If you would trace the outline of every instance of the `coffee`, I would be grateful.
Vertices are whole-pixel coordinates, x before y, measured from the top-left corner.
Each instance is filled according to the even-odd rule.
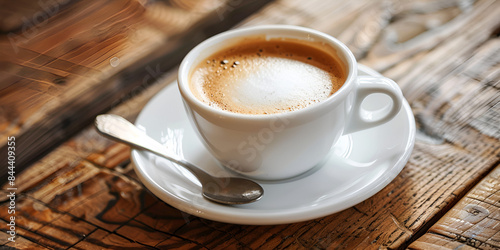
[[[320,43],[293,39],[267,39],[263,37],[252,37],[236,42],[203,60],[195,67],[190,76],[190,90],[200,100],[213,107],[230,112],[248,114],[269,114],[287,112],[304,108],[327,98],[341,88],[346,79],[346,70],[332,47]]]

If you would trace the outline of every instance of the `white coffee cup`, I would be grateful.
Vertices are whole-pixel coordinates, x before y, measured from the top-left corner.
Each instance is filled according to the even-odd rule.
[[[180,65],[178,76],[178,86],[190,121],[202,142],[220,164],[246,177],[264,180],[278,180],[297,176],[313,168],[322,162],[342,135],[370,128],[384,123],[396,116],[402,105],[403,94],[396,83],[385,77],[357,76],[357,63],[354,56],[346,46],[336,39],[318,31],[303,27],[283,25],[264,25],[227,31],[205,40],[189,52]],[[267,37],[280,37],[307,40],[324,43],[334,47],[347,70],[347,79],[341,88],[325,100],[302,109],[282,113],[257,115],[228,112],[212,107],[196,98],[190,90],[189,79],[190,73],[197,64],[212,54],[225,48],[230,40],[263,34]],[[367,111],[360,106],[367,96],[376,93],[383,93],[393,100],[389,111],[385,110]]]

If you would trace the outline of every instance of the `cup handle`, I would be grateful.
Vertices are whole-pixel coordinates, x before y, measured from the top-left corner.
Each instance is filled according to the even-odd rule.
[[[357,87],[352,108],[350,114],[350,118],[344,131],[344,134],[347,134],[374,127],[387,122],[394,118],[399,112],[402,106],[403,95],[398,85],[390,79],[384,77],[370,76],[358,76],[357,81]],[[392,104],[389,111],[387,113],[386,107],[379,110],[369,111],[361,107],[361,105],[367,96],[375,93],[381,93],[386,95],[392,99]]]

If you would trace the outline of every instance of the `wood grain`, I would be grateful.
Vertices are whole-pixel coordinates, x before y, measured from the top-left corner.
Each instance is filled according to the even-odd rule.
[[[17,197],[15,219],[17,233],[22,235],[25,239],[49,248],[66,248],[78,242],[84,238],[96,228],[89,223],[67,214],[55,210],[36,200],[29,197]],[[9,241],[5,242],[7,246],[14,246],[18,239],[16,235],[15,242]],[[6,215],[7,209],[2,209],[1,218],[10,218]],[[7,222],[2,222],[2,231],[6,232],[6,226]],[[26,241],[22,239],[20,242]]]
[[[157,198],[151,194],[135,179],[128,176],[133,175],[130,168],[120,169],[122,162],[110,168],[106,167],[107,158],[122,159],[121,155],[129,155],[130,148],[112,142],[97,134],[93,127],[89,127],[74,138],[56,149],[43,159],[32,166],[37,172],[26,171],[16,176],[16,193],[22,193],[27,199],[17,199],[17,214],[23,218],[17,225],[17,233],[21,235],[21,239],[27,239],[49,248],[66,248],[72,246],[77,249],[108,247],[112,248],[131,247],[145,247],[136,236],[133,240],[122,235],[113,233],[104,233],[119,230],[127,234],[128,230],[122,229],[128,223],[142,211],[158,202]],[[75,221],[81,221],[93,226],[90,231],[82,234],[80,238],[72,242],[58,240],[60,236],[45,235],[38,232],[38,228],[43,224],[51,225],[53,220],[63,215]],[[152,96],[175,79],[175,74],[166,74],[160,83],[154,84],[135,98],[133,108],[128,104],[123,104],[113,110],[128,119],[134,119],[141,109]],[[0,207],[0,217],[8,221],[8,202],[4,201]],[[5,242],[6,246],[20,247],[12,242]],[[34,201],[42,209],[32,210]],[[178,244],[171,241],[161,241],[164,245],[173,244]],[[29,220],[24,220],[34,214],[37,218]],[[47,231],[59,235],[59,232]],[[127,157],[125,164],[130,163]],[[4,200],[6,195],[1,195]],[[148,238],[148,233],[143,235]]]
[[[99,229],[91,234],[82,241],[78,243],[69,249],[95,250],[102,249],[153,249],[155,248],[145,246],[130,239],[128,239],[114,233],[107,232],[103,230]]]
[[[500,112],[498,37],[500,2],[487,0],[470,2],[440,1],[314,1],[283,0],[271,3],[238,25],[243,26],[268,23],[284,23],[308,26],[337,36],[351,48],[361,62],[381,71],[399,83],[417,119],[418,139],[408,163],[399,175],[381,191],[357,205],[335,214],[305,222],[272,226],[252,226],[228,224],[203,219],[182,212],[159,200],[146,190],[134,174],[128,147],[111,142],[99,136],[92,127],[87,127],[16,176],[18,191],[24,195],[19,202],[28,218],[19,225],[18,238],[28,246],[83,249],[118,248],[184,248],[301,249],[373,249],[380,248],[403,249],[451,248],[455,247],[493,249],[498,248],[498,209],[500,142],[498,131]],[[166,74],[156,75],[152,84],[140,89],[110,111],[133,121],[147,101],[163,88],[175,80],[175,69]],[[69,237],[54,236],[72,220],[85,225],[80,231],[68,231]],[[5,193],[3,193],[0,214],[3,225],[7,221]],[[2,245],[22,248],[20,244],[0,240]],[[33,203],[41,205],[41,213],[30,210]]]
[[[490,249],[500,249],[500,164],[480,182],[447,213],[436,223],[430,228],[428,232],[410,245],[409,247],[414,249],[431,248],[443,246],[456,248],[466,246],[471,248]]]
[[[0,232],[1,238],[4,239],[1,245],[5,248],[8,249],[52,249],[36,243],[37,239],[33,238],[28,239],[23,236],[16,236],[16,238],[15,242],[11,242],[6,239],[11,236],[7,234],[3,231],[8,231],[3,229],[2,227],[2,232]],[[22,235],[30,235],[32,234],[28,231],[20,229],[22,230],[18,230],[24,234]],[[1,220],[1,224],[8,223],[2,220]]]

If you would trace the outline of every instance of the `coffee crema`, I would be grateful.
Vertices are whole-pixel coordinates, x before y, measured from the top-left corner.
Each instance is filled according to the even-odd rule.
[[[266,39],[262,37],[252,37],[237,42],[208,57],[199,63],[192,71],[190,77],[190,89],[196,98],[213,107],[230,112],[246,114],[269,114],[287,112],[301,109],[326,99],[341,88],[346,79],[346,69],[337,57],[334,48],[317,42],[278,38],[272,39]]]

